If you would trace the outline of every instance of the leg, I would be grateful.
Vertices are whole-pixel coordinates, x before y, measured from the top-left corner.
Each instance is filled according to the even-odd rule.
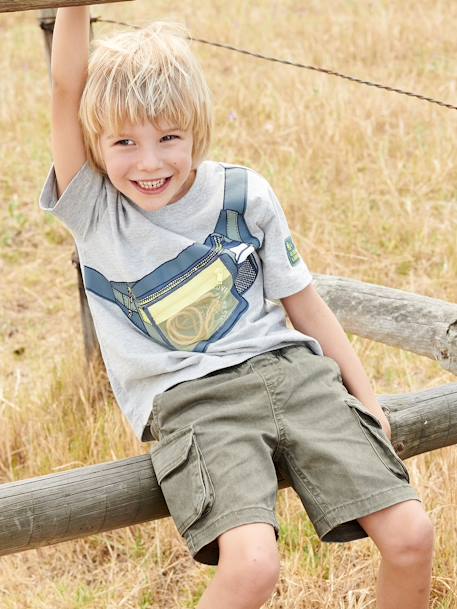
[[[429,602],[434,535],[432,525],[421,504],[417,500],[403,502],[361,518],[358,521],[380,550],[382,558],[377,587],[378,609],[428,609]]]
[[[220,553],[219,563],[216,575],[200,600],[197,609],[257,609],[270,597],[276,583],[279,573],[279,563],[277,547],[274,531],[269,524],[259,523],[240,526],[230,530],[220,536],[218,540]]]

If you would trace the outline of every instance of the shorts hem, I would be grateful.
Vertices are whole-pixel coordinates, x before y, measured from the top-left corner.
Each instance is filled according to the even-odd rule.
[[[210,565],[217,565],[219,552],[218,549],[217,539],[220,535],[229,530],[243,525],[257,523],[264,523],[272,525],[275,531],[276,538],[278,538],[279,530],[279,526],[274,511],[260,506],[256,507],[245,508],[226,513],[220,516],[209,524],[203,529],[195,533],[187,531],[183,536],[188,546],[193,558],[199,562]],[[201,550],[210,545],[206,552]]]
[[[357,519],[371,514],[399,503],[409,500],[421,500],[414,488],[408,485],[402,485],[389,488],[372,494],[367,497],[333,508],[315,522],[314,526],[319,537],[324,542],[345,542],[367,537],[368,535],[357,521]]]

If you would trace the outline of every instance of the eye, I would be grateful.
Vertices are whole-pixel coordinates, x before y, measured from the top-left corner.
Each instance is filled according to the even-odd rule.
[[[163,136],[160,141],[163,142],[167,142],[172,141],[175,139],[179,139],[179,136],[175,134],[168,134],[164,136]]]
[[[134,144],[133,140],[129,139],[123,139],[115,142],[115,145],[126,146],[130,146],[128,145]]]

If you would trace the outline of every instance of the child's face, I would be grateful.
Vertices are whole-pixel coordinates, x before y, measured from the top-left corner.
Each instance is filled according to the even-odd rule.
[[[108,176],[113,185],[123,194],[144,210],[155,211],[180,199],[190,188],[195,178],[195,171],[192,166],[192,156],[193,138],[191,132],[177,129],[161,120],[156,126],[150,123],[136,124],[125,123],[120,133],[116,134],[102,133],[100,140],[101,150]]]

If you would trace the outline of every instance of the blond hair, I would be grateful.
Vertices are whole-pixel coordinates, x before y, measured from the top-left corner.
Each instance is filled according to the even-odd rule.
[[[146,28],[119,34],[110,38],[96,41],[94,50],[89,61],[87,82],[81,99],[79,114],[88,161],[98,171],[106,173],[99,140],[102,132],[119,133],[125,121],[135,124],[150,122],[154,124],[162,120],[182,130],[191,130],[193,137],[192,161],[195,167],[204,158],[208,150],[211,136],[212,108],[210,94],[202,71],[187,42],[188,35],[184,27],[177,24],[162,22],[154,22]]]

